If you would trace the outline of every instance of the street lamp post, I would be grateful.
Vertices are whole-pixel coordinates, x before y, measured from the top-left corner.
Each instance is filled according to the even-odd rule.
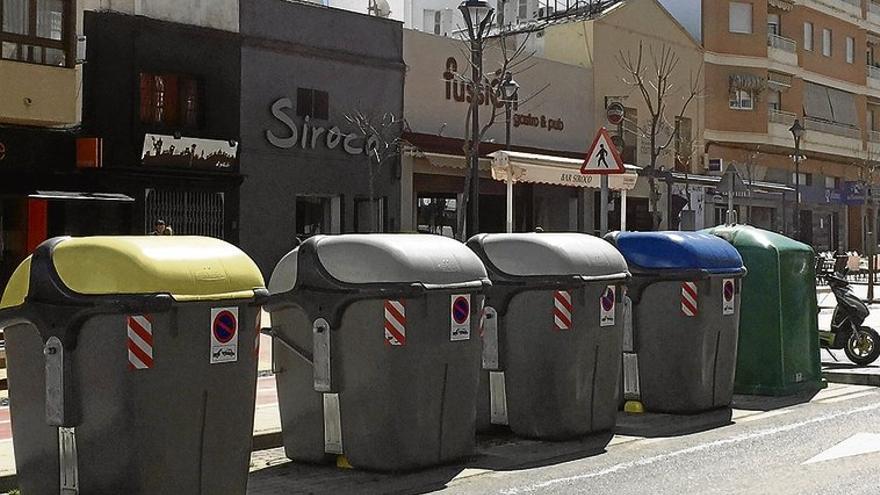
[[[793,136],[795,148],[794,158],[795,166],[795,193],[794,226],[795,238],[799,241],[801,236],[800,227],[800,183],[799,166],[801,157],[800,154],[800,143],[804,132],[804,128],[800,123],[799,119],[795,119],[793,124],[789,130]]]
[[[501,92],[504,100],[506,119],[505,149],[509,152],[511,144],[511,127],[512,107],[518,98],[519,85],[514,81],[510,72],[506,72],[501,85]],[[513,186],[512,167],[509,167],[507,172],[508,176],[506,182],[506,232],[513,233]]]
[[[471,141],[469,161],[470,189],[467,204],[468,215],[467,226],[468,237],[479,233],[479,156],[480,126],[479,115],[480,97],[483,93],[482,88],[482,61],[483,41],[491,21],[494,11],[485,0],[464,0],[459,7],[465,22],[471,49],[472,81],[473,87],[471,109]],[[483,95],[488,98],[489,94]]]

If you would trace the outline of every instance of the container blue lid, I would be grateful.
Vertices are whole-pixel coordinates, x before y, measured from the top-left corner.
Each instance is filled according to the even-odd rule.
[[[686,232],[671,231],[667,232],[623,232],[612,235],[611,239],[624,256],[632,271],[705,270],[712,274],[741,273],[743,269],[743,261],[737,250],[729,243],[713,235],[697,232]]]

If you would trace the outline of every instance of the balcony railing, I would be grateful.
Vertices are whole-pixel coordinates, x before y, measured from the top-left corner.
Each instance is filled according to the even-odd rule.
[[[867,74],[869,78],[876,79],[880,79],[880,67],[876,67],[871,65],[867,65]]]
[[[792,53],[796,53],[797,48],[797,44],[794,40],[781,36],[768,33],[768,46],[785,51]]]
[[[774,123],[788,125],[792,125],[797,116],[795,113],[788,112],[771,108],[768,112],[768,118],[769,122]]]
[[[875,143],[880,143],[880,131],[872,130],[871,129],[868,133],[868,140]]]
[[[804,117],[804,124],[806,129],[854,139],[861,139],[861,130],[857,128],[843,124],[829,122],[818,120],[808,117]]]

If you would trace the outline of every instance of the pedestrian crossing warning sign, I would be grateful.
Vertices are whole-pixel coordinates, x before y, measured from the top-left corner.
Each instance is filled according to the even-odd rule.
[[[614,145],[605,127],[599,129],[587,154],[587,157],[581,168],[581,174],[621,174],[625,172],[625,168],[623,162],[617,149]]]

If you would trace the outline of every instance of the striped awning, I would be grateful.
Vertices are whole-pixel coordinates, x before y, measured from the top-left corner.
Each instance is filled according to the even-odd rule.
[[[731,74],[729,78],[730,89],[735,90],[762,91],[766,86],[765,79],[756,75],[745,73],[739,73],[735,74]]]

